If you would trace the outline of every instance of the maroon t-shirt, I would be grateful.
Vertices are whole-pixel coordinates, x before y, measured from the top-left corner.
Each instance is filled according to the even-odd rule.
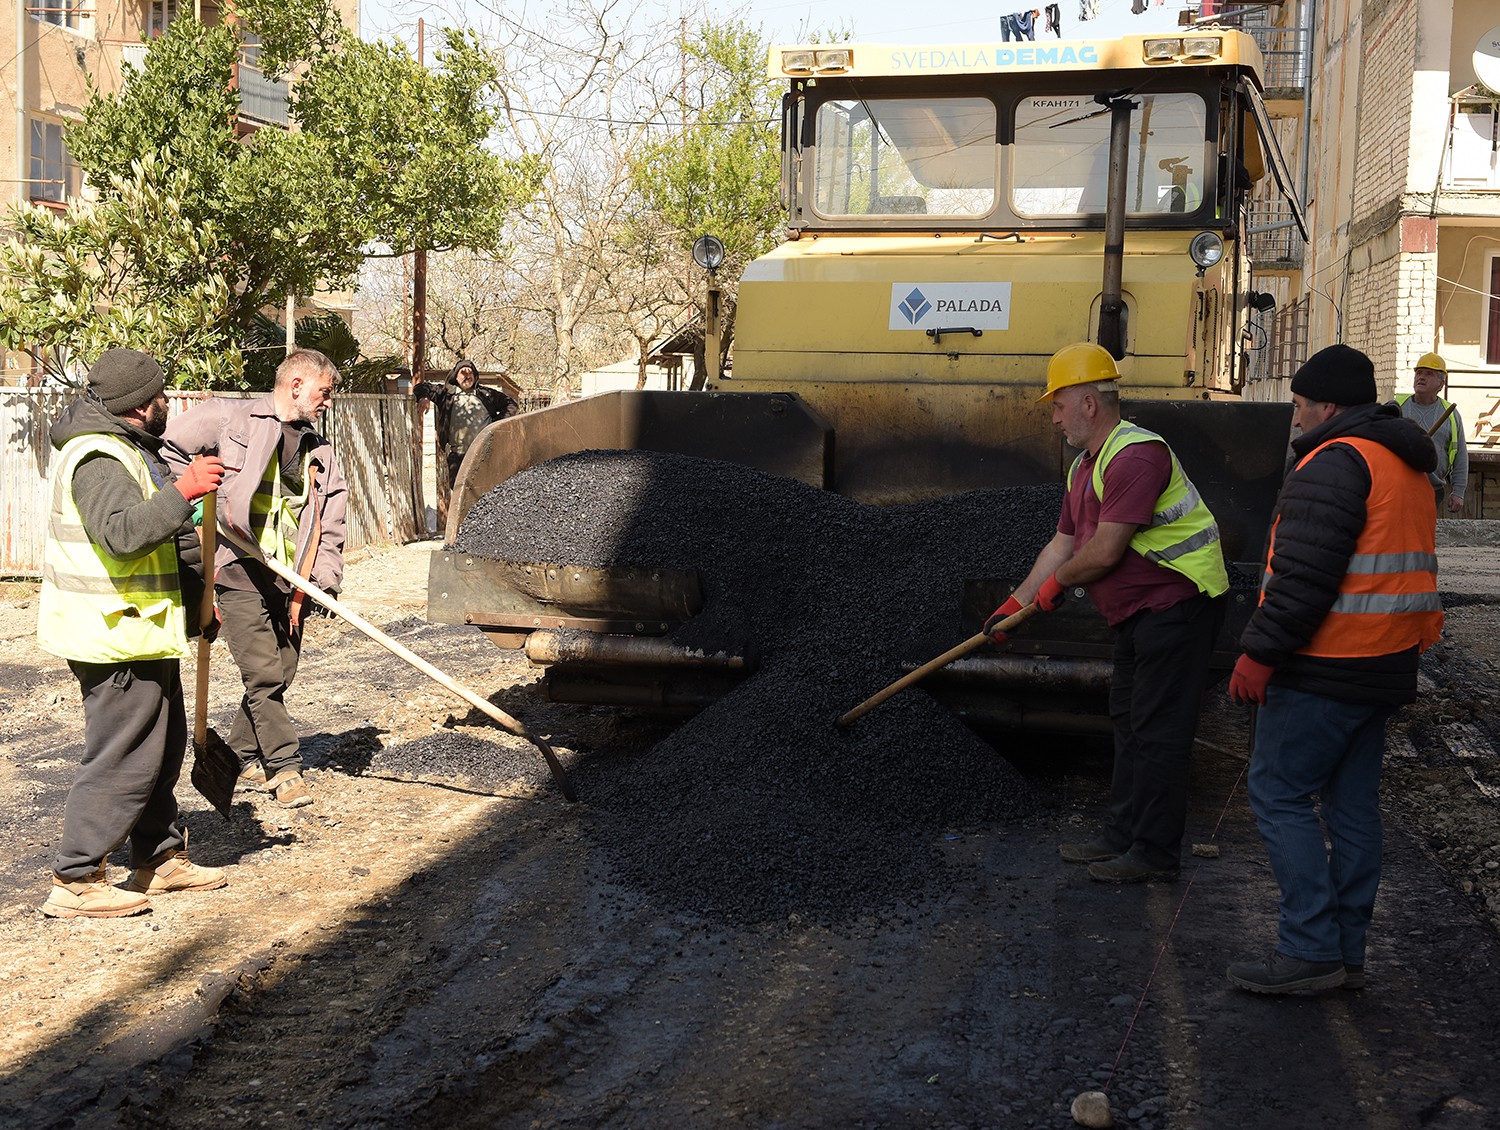
[[[1113,455],[1103,475],[1104,500],[1095,495],[1092,483],[1095,458],[1086,454],[1078,466],[1063,505],[1057,532],[1074,537],[1074,554],[1093,536],[1101,522],[1127,523],[1142,526],[1150,524],[1156,502],[1171,478],[1171,456],[1164,442],[1132,443]],[[1095,605],[1112,627],[1145,608],[1157,612],[1186,600],[1200,592],[1195,583],[1176,571],[1150,562],[1130,547],[1112,572],[1086,586]]]

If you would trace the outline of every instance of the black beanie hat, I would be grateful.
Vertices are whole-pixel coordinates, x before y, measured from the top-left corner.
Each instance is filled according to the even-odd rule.
[[[88,372],[88,386],[110,412],[117,415],[139,407],[153,400],[164,388],[164,375],[158,364],[146,353],[126,348],[117,348],[104,352]]]
[[[1345,407],[1377,402],[1373,363],[1363,352],[1343,344],[1335,344],[1317,352],[1304,363],[1292,378],[1290,391],[1311,401],[1329,403]]]

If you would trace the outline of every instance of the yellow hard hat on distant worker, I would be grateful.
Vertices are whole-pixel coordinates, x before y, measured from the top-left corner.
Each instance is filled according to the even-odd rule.
[[[1115,360],[1107,350],[1097,344],[1082,342],[1066,346],[1056,352],[1048,362],[1046,391],[1036,403],[1048,402],[1059,389],[1078,385],[1119,380],[1120,376]]]
[[[1447,368],[1444,359],[1436,353],[1428,353],[1421,357],[1415,364],[1414,369],[1430,369],[1447,374]]]

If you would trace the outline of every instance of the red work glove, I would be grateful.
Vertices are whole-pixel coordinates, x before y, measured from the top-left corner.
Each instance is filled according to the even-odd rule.
[[[199,455],[195,457],[173,484],[188,502],[193,502],[206,494],[216,490],[224,476],[224,463],[219,457]]]
[[[1274,667],[1254,660],[1247,654],[1242,654],[1232,672],[1229,688],[1229,695],[1234,701],[1247,705],[1253,704],[1264,705],[1266,701],[1266,690],[1269,679],[1274,671]]]
[[[984,634],[988,635],[992,642],[998,644],[1004,642],[1007,638],[1006,632],[996,630],[1001,623],[1009,617],[1022,610],[1023,606],[1012,594],[986,621],[983,628]]]
[[[1064,601],[1065,593],[1064,587],[1058,583],[1057,578],[1053,574],[1043,582],[1036,595],[1034,601],[1039,611],[1048,612],[1053,611],[1060,607]]]

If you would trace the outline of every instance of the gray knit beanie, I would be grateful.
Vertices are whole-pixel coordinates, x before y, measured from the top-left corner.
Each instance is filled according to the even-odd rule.
[[[97,360],[88,373],[88,386],[110,412],[117,415],[139,407],[153,400],[164,388],[164,375],[159,365],[148,354],[128,348],[116,348],[106,352]]]

